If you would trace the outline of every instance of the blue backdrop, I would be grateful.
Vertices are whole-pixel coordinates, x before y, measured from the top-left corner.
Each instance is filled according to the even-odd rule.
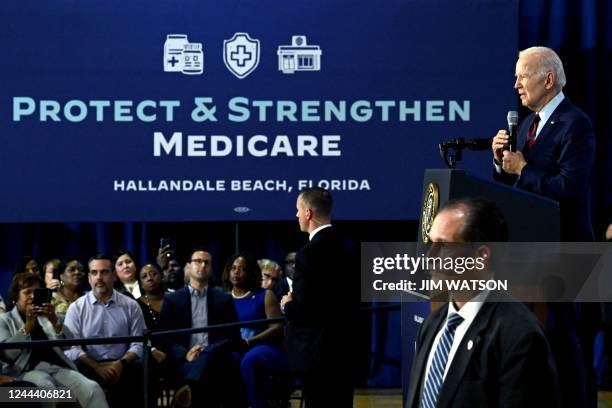
[[[594,203],[599,232],[608,218],[612,201],[610,130],[612,11],[608,1],[587,0],[471,1],[387,1],[383,4],[362,1],[292,2],[171,2],[67,1],[47,3],[6,0],[1,14],[3,62],[0,66],[0,187],[3,194],[0,206],[0,265],[3,294],[16,258],[26,253],[40,256],[89,255],[98,250],[134,249],[142,261],[154,254],[160,236],[175,236],[186,252],[191,243],[205,243],[217,254],[217,269],[237,246],[280,260],[285,251],[297,248],[304,240],[292,224],[241,223],[237,240],[235,223],[172,224],[149,224],[135,221],[210,220],[288,220],[294,216],[295,180],[370,180],[371,191],[335,191],[337,220],[412,220],[417,219],[423,168],[443,166],[435,150],[439,141],[460,137],[487,137],[505,126],[505,112],[519,106],[512,88],[516,51],[532,45],[548,45],[560,52],[568,75],[566,94],[592,117],[598,139],[598,169]],[[228,121],[227,101],[237,96],[270,101],[346,100],[349,104],[359,100],[422,101],[470,100],[470,120],[448,120],[427,122],[423,108],[420,122],[391,120],[295,122],[257,121],[255,109],[247,122]],[[287,135],[292,142],[300,135],[340,134],[342,155],[325,157],[153,157],[153,132],[190,135]],[[136,122],[96,121],[92,114],[82,122],[40,122],[39,110],[15,123],[13,101],[18,96],[57,101],[63,105],[72,100],[180,100],[174,121]],[[162,180],[175,178],[222,180],[287,179],[294,191],[251,192],[114,192],[113,180]],[[399,379],[399,317],[374,316],[372,385],[393,386]],[[203,45],[204,69],[202,76],[163,71],[164,42],[171,33],[183,33]],[[238,79],[222,63],[223,42],[242,30],[261,41],[260,65],[244,79]],[[283,74],[277,67],[277,47],[290,44],[292,35],[304,35],[322,50],[320,71]],[[403,241],[417,236],[413,223],[346,223],[340,225],[353,239],[367,241]],[[212,97],[218,107],[218,122],[194,123],[190,117],[194,96]],[[485,178],[489,172],[489,154],[467,155],[460,167]],[[15,224],[15,222],[56,221],[67,224]],[[86,223],[82,221],[131,221],[117,224]]]
[[[0,152],[0,189],[11,192],[11,200],[0,200],[0,220],[6,222],[61,221],[282,220],[293,219],[296,191],[306,186],[320,184],[337,192],[336,219],[414,219],[419,209],[422,169],[443,166],[436,147],[442,140],[491,136],[505,124],[506,111],[517,107],[511,86],[517,39],[516,1],[385,1],[384,5],[367,1],[206,1],[94,1],[90,0],[37,3],[13,0],[4,2],[0,22],[5,34],[0,39],[4,59],[0,67],[0,132],[4,144]],[[320,69],[285,73],[279,70],[280,47],[294,44],[294,52],[305,52],[304,41],[320,48]],[[200,73],[164,72],[176,47],[203,60]],[[474,174],[485,176],[489,171],[488,156],[473,154],[462,165]],[[79,200],[74,200],[60,191],[78,191]],[[185,40],[167,39],[170,34],[182,34]],[[242,79],[235,72],[250,66]]]
[[[609,74],[612,69],[612,5],[611,1],[591,0],[525,0],[519,2],[518,32],[519,36],[519,49],[537,45],[552,47],[558,52],[563,62],[568,81],[564,91],[576,106],[584,110],[593,122],[597,140],[596,177],[593,187],[593,207],[595,224],[598,240],[602,239],[605,228],[612,220],[612,163],[609,159],[612,154],[612,115],[610,115],[610,100],[612,96],[612,79]],[[403,385],[405,391],[410,374],[408,368],[412,360],[413,344],[406,344],[418,327],[413,316],[422,316],[428,312],[423,309],[421,303],[402,310],[403,357]],[[601,344],[596,349],[596,368],[601,368]],[[525,117],[528,112],[520,110],[521,117]],[[514,56],[508,63],[515,60]]]

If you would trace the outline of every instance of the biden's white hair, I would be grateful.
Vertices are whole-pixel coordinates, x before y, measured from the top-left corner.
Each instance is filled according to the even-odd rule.
[[[562,62],[557,53],[551,48],[540,46],[535,46],[523,50],[519,52],[519,58],[526,56],[535,56],[538,61],[538,66],[537,73],[543,76],[545,76],[547,72],[554,72],[556,80],[556,84],[561,90],[566,84],[566,78]]]

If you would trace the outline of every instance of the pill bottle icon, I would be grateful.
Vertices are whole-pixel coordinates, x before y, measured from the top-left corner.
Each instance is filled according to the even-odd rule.
[[[185,46],[188,42],[187,35],[181,34],[168,34],[164,46],[164,72],[182,72],[184,63],[183,54]]]
[[[202,74],[204,67],[204,57],[201,43],[189,43],[184,45],[183,56],[183,66],[182,73],[189,75],[195,75]]]

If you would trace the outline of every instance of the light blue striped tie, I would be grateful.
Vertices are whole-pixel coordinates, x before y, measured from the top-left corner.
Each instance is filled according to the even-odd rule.
[[[443,381],[444,373],[457,326],[464,320],[459,314],[453,313],[448,317],[446,326],[435,351],[431,365],[424,387],[420,404],[421,408],[436,408],[438,397]]]

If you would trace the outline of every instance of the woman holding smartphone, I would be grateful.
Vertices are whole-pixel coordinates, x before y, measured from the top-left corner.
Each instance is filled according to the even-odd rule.
[[[57,347],[39,347],[35,348],[7,349],[0,351],[1,372],[5,375],[33,383],[40,387],[53,389],[57,387],[69,388],[81,406],[86,407],[108,407],[104,393],[98,384],[79,373],[73,363],[66,357],[61,349]],[[24,274],[14,275],[9,292],[9,300],[13,306],[11,311],[0,316],[0,342],[13,342],[35,340],[52,340],[66,337],[63,327],[55,314],[53,306],[48,302],[35,304],[35,297],[37,301],[49,296],[43,292],[51,293],[46,288],[41,290],[42,284],[39,274]]]
[[[58,274],[59,270],[58,269],[61,263],[59,259],[54,258],[49,260],[44,264],[43,269],[43,274],[44,282],[47,288],[53,290],[57,290],[60,286],[60,280]]]

